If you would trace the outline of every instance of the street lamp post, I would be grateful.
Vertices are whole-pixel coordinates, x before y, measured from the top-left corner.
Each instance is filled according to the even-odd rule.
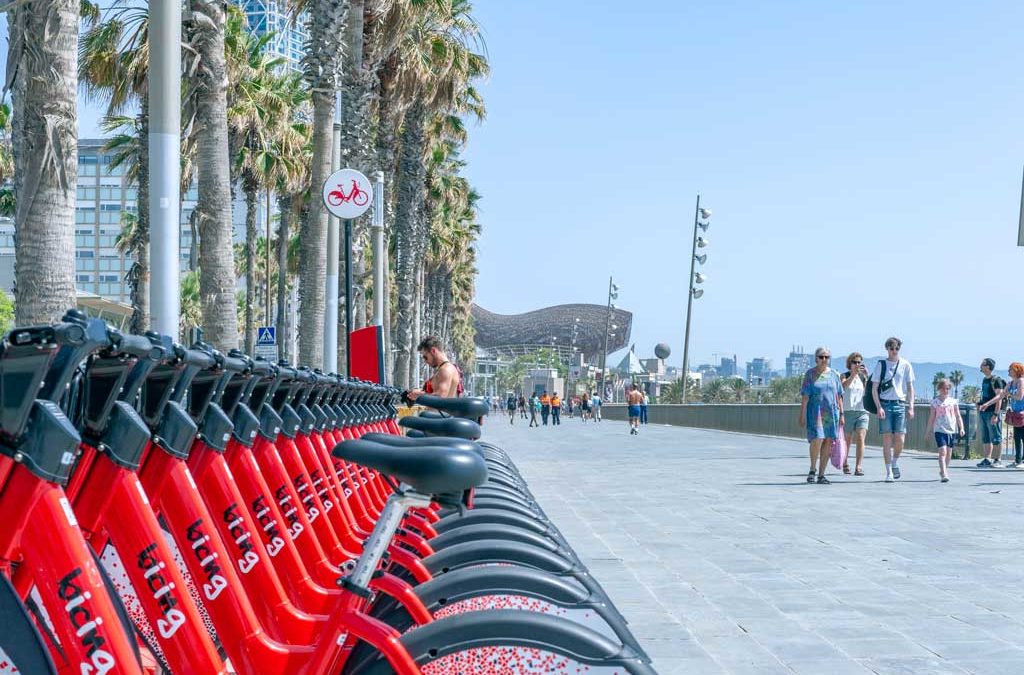
[[[600,370],[601,382],[601,389],[600,394],[603,401],[607,388],[607,384],[605,374],[608,349],[609,334],[611,329],[611,318],[613,306],[612,301],[618,297],[618,288],[613,282],[612,277],[609,277],[609,286],[607,304],[606,326],[604,344],[601,359],[601,366]]]
[[[691,263],[684,344],[683,367],[682,375],[683,383],[681,400],[685,404],[688,390],[689,346],[693,299],[699,299],[703,294],[703,290],[695,288],[695,284],[702,284],[707,279],[704,275],[696,271],[696,263],[704,264],[707,258],[707,254],[697,256],[697,248],[705,248],[709,242],[702,237],[698,237],[698,229],[706,232],[709,226],[711,210],[700,206],[700,195],[698,194],[696,203],[691,254]]]

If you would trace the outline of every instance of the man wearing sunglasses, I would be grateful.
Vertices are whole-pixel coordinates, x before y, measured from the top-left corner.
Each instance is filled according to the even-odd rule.
[[[984,456],[983,460],[976,465],[980,468],[1002,467],[1001,457],[1002,447],[1002,426],[1001,421],[1002,393],[1006,386],[1005,380],[993,374],[996,363],[993,358],[984,358],[980,365],[980,370],[984,377],[982,382],[980,402],[978,406],[979,416],[979,427],[981,431]]]
[[[892,482],[901,478],[898,460],[902,452],[905,440],[907,419],[914,419],[914,372],[910,363],[900,358],[902,341],[894,336],[886,340],[887,359],[876,364],[872,377],[872,395],[876,404],[886,469],[886,482]],[[885,363],[885,375],[883,380],[882,368]]]

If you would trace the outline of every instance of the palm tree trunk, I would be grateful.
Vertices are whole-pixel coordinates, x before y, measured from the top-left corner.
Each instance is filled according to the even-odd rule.
[[[277,313],[276,327],[279,333],[278,341],[280,358],[288,359],[289,334],[287,324],[288,315],[286,298],[287,288],[287,275],[288,269],[287,260],[290,218],[292,214],[293,198],[289,195],[279,196],[278,203],[279,218],[278,237],[278,248],[277,252],[278,262]]]
[[[197,126],[196,181],[198,189],[197,217],[200,240],[199,252],[200,288],[205,341],[224,351],[238,347],[238,332],[235,293],[236,280],[233,251],[233,230],[227,120],[227,79],[224,46],[225,5],[209,0],[188,0],[194,17],[184,23],[189,42],[199,57],[199,66],[190,85],[196,93],[196,122]]]
[[[396,275],[398,290],[398,304],[394,338],[396,354],[395,378],[396,386],[406,388],[410,386],[413,370],[410,366],[411,357],[414,353],[413,334],[416,306],[418,231],[417,221],[421,215],[425,194],[425,168],[423,160],[424,146],[426,139],[424,127],[425,109],[423,102],[416,101],[411,107],[406,116],[402,137],[399,175],[395,192],[397,196],[397,205],[395,221]]]
[[[131,333],[141,334],[148,330],[150,324],[149,305],[150,261],[150,243],[148,197],[149,168],[148,137],[149,100],[147,92],[142,95],[140,112],[138,118],[138,168],[137,205],[138,249],[136,253],[137,274],[135,283],[132,288],[132,299],[133,313],[131,321]]]
[[[299,362],[312,367],[322,367],[324,352],[325,292],[326,276],[327,219],[328,215],[321,200],[315,196],[311,200],[308,217],[303,224],[300,253],[300,303]],[[314,129],[311,185],[316,194],[331,173],[331,162],[332,128],[334,113],[334,97],[323,92],[315,92],[313,96],[313,117]]]
[[[13,151],[15,163],[14,186],[17,201],[15,219],[16,243],[15,281],[16,287],[15,321],[18,326],[55,322],[76,303],[74,225],[75,191],[77,176],[77,112],[79,3],[75,0],[50,0],[22,5],[8,12],[9,38],[5,90],[13,90]]]
[[[245,254],[246,269],[245,273],[246,285],[245,328],[244,350],[247,355],[254,355],[255,315],[257,306],[255,297],[257,286],[256,274],[257,212],[257,193],[256,186],[247,184],[245,188],[246,210],[246,231]]]

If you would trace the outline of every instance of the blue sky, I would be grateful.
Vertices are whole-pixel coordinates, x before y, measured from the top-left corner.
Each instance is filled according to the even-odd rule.
[[[681,365],[690,239],[696,192],[713,211],[705,296],[694,304],[693,362],[709,361],[713,353],[771,357],[779,369],[791,344],[877,354],[890,333],[904,338],[906,356],[916,360],[975,362],[989,354],[1002,365],[1024,357],[1017,335],[1023,324],[1010,308],[1024,252],[1015,246],[1024,146],[1021,133],[1024,54],[1016,28],[1024,23],[1024,5],[1010,1],[821,3],[815,1],[653,0],[633,5],[605,0],[476,0],[476,14],[484,28],[493,74],[483,88],[490,116],[471,132],[468,175],[483,195],[477,302],[493,312],[515,313],[563,302],[604,303],[609,274],[621,288],[619,305],[634,312],[632,339],[643,357],[661,340],[672,346],[671,365]],[[97,136],[97,112],[82,108],[81,136]]]
[[[691,359],[707,362],[713,353],[771,357],[778,368],[792,344],[878,354],[888,334],[904,338],[906,356],[916,360],[975,362],[990,354],[1002,365],[1024,356],[1018,335],[1023,323],[1008,309],[1019,286],[1024,251],[1016,247],[1022,164],[1022,48],[1015,27],[1024,23],[1024,4],[1008,2],[862,2],[852,3],[652,0],[634,5],[605,1],[477,0],[476,13],[485,30],[493,74],[483,89],[490,117],[471,134],[469,176],[484,196],[477,301],[491,311],[514,313],[561,302],[604,302],[609,274],[621,286],[619,305],[634,312],[633,339],[640,355],[650,355],[657,341],[672,346],[671,364],[681,365],[688,267],[695,195],[713,209],[705,296],[695,303]]]

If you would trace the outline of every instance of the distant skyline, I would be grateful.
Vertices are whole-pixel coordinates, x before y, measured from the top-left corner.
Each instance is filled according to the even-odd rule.
[[[987,355],[1004,364],[1024,356],[1006,287],[1024,259],[1016,241],[1024,142],[1023,48],[1013,28],[1024,23],[1024,5],[1007,1],[826,4],[804,0],[759,5],[735,0],[679,2],[653,0],[629,11],[608,0],[476,2],[486,36],[493,75],[483,88],[489,118],[470,135],[468,175],[483,196],[477,303],[493,312],[514,313],[565,302],[604,303],[609,274],[621,288],[619,306],[634,313],[632,340],[643,357],[661,340],[672,346],[671,366],[681,366],[690,239],[696,193],[713,210],[704,297],[695,302],[690,362],[710,362],[713,353],[738,353],[741,363],[764,355],[780,368],[791,345],[829,346],[834,352],[880,353],[886,336],[899,335],[911,360],[972,363]]]

